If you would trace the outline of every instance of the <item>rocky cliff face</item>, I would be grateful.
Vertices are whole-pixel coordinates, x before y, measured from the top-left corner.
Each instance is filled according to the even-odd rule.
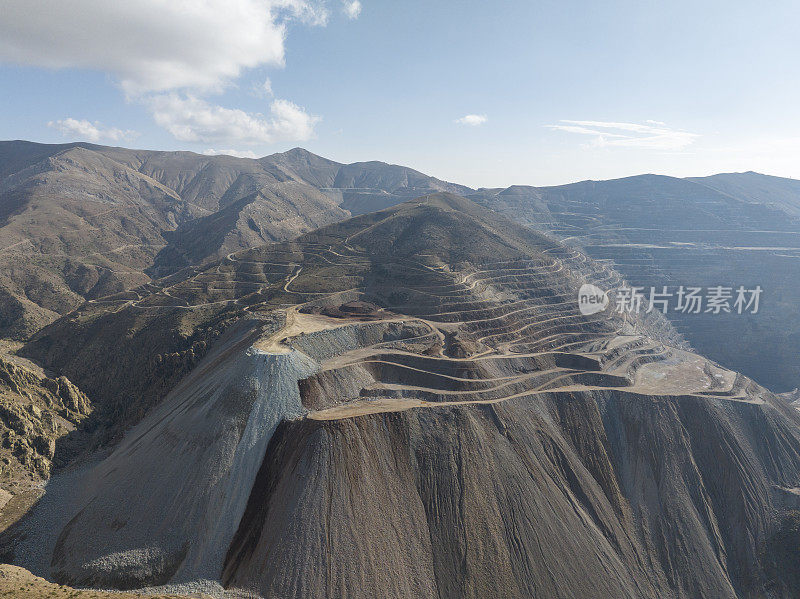
[[[65,377],[50,378],[11,361],[8,357],[0,356],[0,428],[2,472],[0,476],[0,487],[12,493],[23,491],[32,484],[48,478],[54,466],[66,465],[81,447],[84,435],[80,428],[93,409],[89,399]],[[61,442],[57,453],[57,440]]]
[[[66,584],[124,588],[189,583],[266,597],[796,597],[796,577],[780,568],[798,537],[794,523],[800,504],[800,417],[785,399],[689,350],[668,323],[653,315],[623,318],[611,310],[587,316],[577,310],[576,293],[583,282],[612,286],[620,275],[586,256],[450,195],[435,195],[321,229],[295,240],[234,254],[203,272],[177,275],[158,286],[93,304],[44,330],[24,351],[98,392],[99,411],[131,401],[122,381],[106,385],[81,362],[99,356],[109,329],[137,324],[130,334],[118,336],[119,353],[104,356],[103,370],[135,364],[138,343],[178,329],[187,344],[192,332],[226,322],[183,379],[164,388],[154,381],[138,388],[154,397],[157,389],[168,389],[112,452],[84,470],[57,477],[30,516],[2,535],[6,558]],[[83,340],[77,351],[67,352],[60,340],[75,336]]]

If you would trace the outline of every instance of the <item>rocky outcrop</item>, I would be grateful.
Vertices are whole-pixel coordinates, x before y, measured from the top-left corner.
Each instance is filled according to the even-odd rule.
[[[0,455],[2,463],[1,487],[14,493],[24,490],[32,484],[49,477],[54,466],[65,465],[73,458],[80,445],[78,429],[93,410],[89,398],[65,377],[52,378],[44,377],[4,357],[0,357]],[[69,435],[74,438],[60,446],[57,453],[57,443]]]

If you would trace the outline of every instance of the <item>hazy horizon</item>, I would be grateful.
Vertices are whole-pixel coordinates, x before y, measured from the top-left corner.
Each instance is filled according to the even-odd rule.
[[[547,184],[538,184],[534,182],[515,181],[504,185],[470,185],[461,181],[448,179],[433,172],[428,172],[411,164],[402,164],[374,158],[367,158],[351,161],[340,160],[333,156],[320,154],[303,146],[294,146],[294,147],[253,157],[247,156],[238,156],[221,152],[213,156],[227,156],[255,160],[261,159],[276,154],[287,152],[294,149],[300,149],[333,161],[344,164],[364,162],[378,162],[411,168],[426,175],[474,189],[502,189],[514,186],[525,186],[538,188],[555,187],[593,181],[610,181],[650,175],[687,179],[710,177],[715,175],[746,174],[750,173],[763,176],[781,178],[800,182],[800,178],[784,176],[752,170],[717,172],[711,172],[700,174],[692,174],[685,176],[678,176],[655,172],[641,172],[603,179],[579,179]],[[134,145],[124,145],[102,144],[80,140],[56,142],[48,142],[25,139],[7,139],[0,142],[24,142],[54,145],[67,145],[81,143],[92,144],[101,146],[122,148],[137,151],[150,151],[189,152],[194,154],[212,156],[192,150],[170,150],[141,147]]]

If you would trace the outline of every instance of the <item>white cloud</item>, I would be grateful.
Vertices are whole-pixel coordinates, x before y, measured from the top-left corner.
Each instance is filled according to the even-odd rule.
[[[488,118],[486,115],[476,114],[469,114],[455,120],[456,123],[464,125],[473,126],[478,126],[482,125],[487,122]]]
[[[271,143],[281,141],[305,141],[314,135],[314,127],[321,118],[309,114],[302,108],[287,100],[277,99],[271,102],[269,116],[210,104],[204,100],[191,95],[183,96],[175,93],[150,96],[147,101],[156,123],[166,129],[178,140],[189,142],[218,143],[229,142],[244,144]]]
[[[358,18],[362,10],[362,5],[360,0],[344,0],[343,5],[343,9],[346,15],[349,19],[354,20]]]
[[[80,140],[87,140],[93,142],[97,142],[105,140],[110,141],[114,141],[133,140],[138,134],[132,130],[123,130],[116,128],[104,128],[99,121],[92,122],[85,120],[79,120],[72,118],[66,118],[60,120],[48,122],[48,126],[56,129],[61,132],[64,136]]]
[[[237,150],[231,149],[217,150],[210,148],[202,152],[203,155],[212,156],[224,155],[242,158],[250,158],[254,159],[259,157],[253,151],[249,150]]]
[[[283,66],[287,22],[292,19],[315,25],[325,24],[329,16],[322,0],[204,0],[200,1],[150,0],[120,1],[98,0],[39,0],[32,5],[31,0],[3,0],[0,4],[0,62],[50,68],[80,68],[100,70],[112,74],[129,95],[180,89],[217,90],[238,78],[244,70],[261,66]]]
[[[623,147],[670,151],[682,150],[692,144],[700,136],[697,134],[667,127],[664,122],[648,120],[645,124],[618,122],[590,121],[578,120],[563,120],[557,125],[546,125],[550,129],[593,137],[589,145],[597,147]]]

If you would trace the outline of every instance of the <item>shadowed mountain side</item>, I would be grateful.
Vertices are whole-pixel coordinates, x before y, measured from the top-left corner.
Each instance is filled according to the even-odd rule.
[[[433,179],[415,170],[405,167],[400,168],[380,162],[374,161],[345,165],[339,171],[332,187],[343,195],[341,207],[356,215],[380,210],[431,192],[444,192],[463,195],[473,191],[467,187]]]
[[[782,218],[786,221],[785,213],[768,201],[757,202],[753,199],[756,195],[736,197],[691,180],[658,175],[640,175],[621,179],[602,181],[587,181],[552,187],[513,186],[504,190],[480,190],[469,197],[485,205],[489,199],[501,206],[516,199],[523,201],[517,207],[527,209],[520,216],[532,225],[545,226],[548,222],[540,217],[549,211],[558,214],[558,220],[551,223],[558,230],[600,227],[602,231],[625,236],[626,226],[650,227],[657,230],[678,228],[698,231],[713,230],[728,226],[758,229],[768,224],[773,225]],[[792,230],[791,222],[785,222],[781,230]],[[612,231],[612,225],[618,226],[622,231]]]
[[[343,220],[351,215],[367,213],[389,207],[431,191],[470,191],[464,187],[440,181],[407,168],[376,162],[342,165],[322,158],[298,148],[285,153],[262,158],[257,162],[277,180],[273,182],[262,182],[258,191],[231,202],[229,198],[238,196],[250,187],[245,187],[233,195],[229,190],[223,198],[227,203],[214,214],[194,220],[166,235],[169,245],[156,257],[153,274],[168,274],[184,266],[206,264],[210,258],[219,258],[231,252],[293,237],[326,224]]]
[[[89,298],[104,296],[141,284],[150,279],[143,272],[165,243],[161,233],[196,215],[194,209],[171,190],[152,179],[82,147],[71,147],[0,180],[0,232],[4,244],[0,251],[0,292],[7,300],[0,311],[0,335],[24,337]]]
[[[388,209],[359,216],[342,223],[319,229],[297,239],[298,243],[342,243],[359,248],[371,257],[414,257],[452,264],[464,261],[478,264],[489,261],[509,260],[529,255],[533,252],[559,249],[558,244],[538,233],[515,224],[507,218],[485,210],[465,198],[451,194],[439,193],[422,197]]]
[[[173,232],[164,232],[168,244],[155,258],[153,267],[148,271],[155,277],[173,272],[183,267],[208,263],[211,258],[220,257],[239,250],[293,237],[305,231],[350,217],[350,213],[331,205],[330,199],[315,188],[297,182],[286,182],[276,189],[260,191],[231,203],[210,215],[190,221]]]

